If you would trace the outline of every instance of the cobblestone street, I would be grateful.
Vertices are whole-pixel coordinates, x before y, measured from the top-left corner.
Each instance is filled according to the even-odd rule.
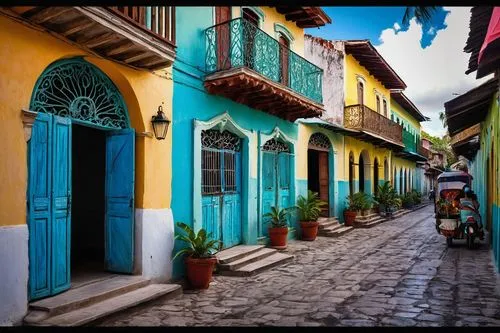
[[[178,298],[144,306],[120,314],[100,323],[103,326],[250,326],[267,325],[290,326],[500,326],[500,306],[499,279],[494,271],[488,246],[484,241],[474,250],[467,250],[464,241],[455,241],[453,248],[447,248],[445,238],[437,234],[434,225],[432,206],[428,206],[400,218],[380,224],[370,229],[357,229],[339,238],[318,237],[314,242],[292,241],[286,251],[295,255],[294,261],[252,277],[245,278],[237,277],[216,276],[207,291],[187,291]]]

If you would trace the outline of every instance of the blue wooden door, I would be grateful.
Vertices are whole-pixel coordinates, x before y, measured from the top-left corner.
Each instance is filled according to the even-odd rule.
[[[56,294],[70,288],[70,251],[71,247],[70,243],[71,237],[71,168],[72,156],[71,152],[72,142],[71,119],[57,116],[53,116],[53,123],[52,127],[53,131],[52,139],[53,143],[52,158],[52,190],[51,229],[52,240],[51,257],[51,282],[52,294]]]
[[[43,113],[39,113],[34,123],[28,151],[29,171],[27,201],[29,237],[29,299],[32,300],[50,295],[51,291],[51,267],[50,263],[51,255],[51,197],[52,190],[51,181],[52,176],[51,167],[52,163],[51,159],[52,149],[52,115]]]
[[[125,129],[108,133],[106,140],[106,184],[105,207],[105,256],[106,268],[110,271],[124,273],[133,273],[134,241],[134,164],[135,142],[135,134],[133,129]]]
[[[277,181],[278,185],[278,197],[277,201],[280,208],[286,208],[290,207],[290,165],[291,155],[286,152],[279,152],[277,155],[277,173],[276,171],[278,177]]]
[[[277,156],[275,152],[263,152],[262,155],[263,160],[262,161],[262,215],[263,215],[271,211],[271,207],[276,206],[277,190],[276,156]],[[260,229],[260,236],[268,236],[268,226],[269,222],[267,218],[262,218],[262,221]]]
[[[209,130],[202,132],[202,142],[203,146],[202,151],[201,167],[202,177],[202,227],[212,234],[212,237],[221,241],[223,249],[240,244],[242,240],[241,199],[241,164],[240,139],[232,133]]]

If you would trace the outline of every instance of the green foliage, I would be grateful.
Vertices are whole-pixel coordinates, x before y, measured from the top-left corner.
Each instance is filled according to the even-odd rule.
[[[402,197],[402,204],[405,206],[410,206],[414,204],[414,197],[412,193],[413,192],[406,192]]]
[[[300,195],[297,201],[297,207],[299,211],[300,221],[317,221],[321,213],[323,207],[328,204],[324,201],[320,200],[318,193],[308,190],[307,197]]]
[[[445,135],[441,138],[434,136],[429,134],[424,131],[421,131],[422,137],[430,141],[432,145],[432,149],[442,153],[446,155],[448,166],[454,163],[458,160],[451,147],[451,142],[450,144],[451,139],[449,135]]]
[[[378,190],[375,196],[374,200],[375,204],[384,205],[386,210],[392,207],[397,208],[401,207],[401,201],[396,191],[392,186],[389,181],[385,181],[383,185],[378,185]]]
[[[372,206],[373,200],[371,196],[363,192],[358,192],[351,195],[347,196],[347,206],[346,210],[350,211],[354,211],[365,210],[370,209]]]
[[[213,256],[213,251],[217,251],[220,247],[221,241],[212,239],[212,234],[207,234],[206,230],[201,228],[196,235],[193,229],[184,223],[178,221],[177,226],[184,231],[185,234],[179,234],[175,236],[175,239],[185,242],[188,245],[177,252],[173,258],[173,260],[182,254],[186,254],[194,258],[209,258]]]
[[[422,201],[422,196],[421,192],[418,191],[414,189],[411,191],[413,198],[413,202],[416,204],[420,204]]]
[[[417,6],[413,7],[407,6],[402,21],[403,25],[407,25],[412,17],[415,17],[417,24],[422,25],[426,24],[431,22],[432,18],[432,14],[437,10],[438,6]]]
[[[272,228],[285,228],[288,226],[287,223],[287,217],[289,216],[290,212],[290,208],[287,208],[279,209],[279,207],[273,207],[275,206],[271,207],[271,211],[263,215],[263,218],[268,218]]]

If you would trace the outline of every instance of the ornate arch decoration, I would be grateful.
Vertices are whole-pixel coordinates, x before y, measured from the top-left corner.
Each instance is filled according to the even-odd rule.
[[[318,132],[313,134],[312,134],[309,140],[308,144],[308,148],[318,150],[325,151],[329,151],[331,147],[331,144],[329,139],[325,134]]]
[[[256,14],[259,18],[259,28],[261,28],[265,18],[265,14],[263,10],[256,6],[241,6],[240,9],[240,16],[243,17],[243,10],[246,9],[250,10]]]
[[[268,135],[261,133],[261,140],[262,144],[261,146],[261,150],[265,151],[286,152],[293,153],[295,141],[280,130],[279,127],[275,127],[273,131]]]
[[[291,46],[294,41],[294,38],[292,33],[282,24],[278,23],[274,23],[274,28],[276,39],[279,39],[280,34],[281,35],[287,39],[289,41],[290,45]]]
[[[50,65],[40,76],[35,85],[30,105],[31,111],[49,113],[60,116],[70,118],[75,122],[108,129],[121,129],[130,127],[127,108],[120,92],[114,84],[99,68],[80,57],[57,61]]]

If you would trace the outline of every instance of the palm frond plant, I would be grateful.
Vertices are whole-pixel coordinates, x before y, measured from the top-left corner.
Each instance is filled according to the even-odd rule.
[[[431,22],[433,13],[437,10],[437,6],[407,6],[402,21],[403,25],[407,25],[411,18],[415,17],[417,24],[423,25]]]
[[[272,247],[278,249],[285,249],[287,246],[288,224],[288,217],[290,213],[291,208],[285,208],[281,209],[273,206],[268,213],[264,214],[262,217],[269,220],[269,226],[268,230],[271,246]]]
[[[313,222],[317,221],[321,213],[324,206],[329,205],[324,201],[319,198],[319,193],[308,190],[307,197],[300,195],[297,200],[297,206],[299,213],[299,217],[300,221],[307,222]]]
[[[208,288],[211,280],[214,267],[217,262],[214,254],[222,245],[220,241],[213,239],[211,234],[207,234],[206,230],[202,228],[196,234],[190,226],[182,222],[178,222],[177,225],[185,234],[176,234],[175,239],[183,242],[187,245],[176,252],[172,260],[182,255],[187,255],[186,260],[186,268],[188,281],[195,288],[200,288],[204,289]]]

